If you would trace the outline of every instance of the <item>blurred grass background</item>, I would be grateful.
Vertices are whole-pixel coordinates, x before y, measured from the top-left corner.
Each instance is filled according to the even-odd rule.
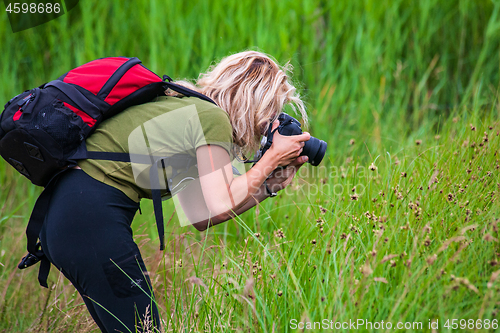
[[[82,1],[71,12],[46,24],[13,35],[6,14],[0,15],[0,101],[6,102],[19,92],[54,79],[72,68],[101,56],[138,56],[150,70],[176,78],[194,78],[224,56],[248,49],[258,49],[275,57],[282,65],[290,60],[294,68],[293,79],[307,103],[312,135],[329,142],[323,172],[308,166],[302,180],[293,185],[295,189],[306,188],[308,183],[322,190],[318,192],[297,191],[243,215],[241,219],[210,230],[207,237],[176,226],[175,215],[168,227],[171,248],[163,255],[156,251],[158,244],[149,203],[142,205],[146,212],[137,218],[134,228],[156,281],[166,328],[176,331],[226,331],[245,328],[257,332],[287,331],[289,318],[318,320],[324,318],[349,318],[419,320],[454,317],[496,316],[499,299],[486,288],[494,265],[488,264],[499,250],[497,242],[482,239],[498,214],[495,203],[482,207],[483,199],[492,192],[498,197],[498,137],[500,42],[500,2],[485,0],[394,0],[332,1],[320,0],[246,1],[215,0],[183,1]],[[15,268],[25,249],[24,229],[39,190],[1,161],[0,169],[0,329],[6,332],[45,331],[71,332],[95,330],[74,290],[53,270],[51,278],[53,288],[48,291],[37,287],[36,268],[21,272]],[[474,221],[482,231],[469,257],[457,259],[448,252],[438,267],[430,267],[425,259],[432,251],[427,246],[420,250],[427,224],[434,223],[436,254],[444,241]],[[374,286],[365,267],[367,252],[376,250],[380,258],[389,253],[413,253],[414,265],[402,265],[384,276],[390,283]],[[484,213],[468,219],[449,217],[466,213],[465,206],[447,207],[446,195],[460,190],[469,179],[473,165],[476,173],[491,171],[494,178],[463,197]],[[480,297],[471,289],[449,296],[450,285],[436,281],[443,268],[449,271],[450,257],[456,266],[455,276],[478,276]],[[393,228],[382,229],[390,240],[356,232],[350,225],[361,226],[360,215],[376,210],[376,215],[394,221]],[[227,288],[215,282],[225,270],[237,296],[225,298]],[[204,287],[189,288],[184,280],[193,274],[203,279],[210,289],[204,295]],[[433,196],[429,180],[438,168],[443,193]],[[275,229],[284,228],[288,243],[273,246]],[[423,205],[426,221],[407,207],[417,201]],[[359,201],[350,200],[353,185],[366,188]],[[479,147],[484,130],[491,134],[489,142]],[[252,275],[264,277],[265,283],[251,285]],[[396,184],[409,192],[397,200]],[[325,233],[318,233],[316,220],[323,218]],[[367,167],[373,162],[379,166],[375,177]],[[265,238],[258,242],[251,236],[256,231]],[[173,212],[172,203],[166,203],[166,216]],[[360,175],[355,166],[359,163],[367,174]],[[418,194],[418,187],[428,188],[429,193]],[[320,213],[319,205],[328,208],[325,217]],[[408,222],[416,227],[405,234]],[[191,251],[191,244],[199,244],[201,249]],[[333,189],[339,184],[343,186],[340,194]],[[185,261],[181,268],[176,262],[182,257]],[[376,270],[374,254],[370,269]],[[310,237],[319,243],[313,249]],[[253,298],[246,297],[255,286]],[[328,251],[336,254],[326,260]],[[377,197],[382,190],[388,197]],[[478,128],[471,132],[470,122]],[[333,167],[340,175],[330,174]]]

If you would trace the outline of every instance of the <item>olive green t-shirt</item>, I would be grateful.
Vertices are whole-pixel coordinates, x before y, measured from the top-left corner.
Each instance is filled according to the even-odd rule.
[[[131,154],[132,163],[103,160],[81,160],[78,164],[88,175],[102,182],[112,186],[124,192],[128,197],[137,202],[142,198],[151,198],[151,190],[149,178],[149,173],[152,163],[134,163],[134,155],[151,157],[155,159],[166,158],[162,168],[159,172],[162,192],[162,197],[168,197],[185,186],[193,179],[198,176],[196,162],[196,148],[208,144],[214,144],[225,148],[231,155],[232,135],[232,128],[228,116],[225,111],[210,103],[197,98],[161,96],[151,102],[131,107],[101,123],[93,134],[86,141],[88,151],[124,152]],[[169,158],[173,161],[181,155],[181,161],[193,159],[192,163],[185,169],[169,165]]]

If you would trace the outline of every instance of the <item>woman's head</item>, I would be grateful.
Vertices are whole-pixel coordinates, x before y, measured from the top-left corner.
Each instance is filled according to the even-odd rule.
[[[223,59],[205,73],[201,74],[196,83],[198,91],[209,97],[216,102],[218,106],[228,113],[233,129],[233,138],[236,144],[248,151],[255,150],[258,146],[261,132],[267,129],[270,124],[282,111],[285,104],[290,104],[292,108],[299,112],[304,120],[307,121],[307,117],[303,103],[295,88],[289,81],[287,73],[292,67],[288,64],[282,67],[268,55],[255,51],[247,51],[234,54]],[[182,84],[187,82],[176,82]]]

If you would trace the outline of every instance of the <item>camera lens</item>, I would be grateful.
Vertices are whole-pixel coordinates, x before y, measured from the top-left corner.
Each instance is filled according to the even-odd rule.
[[[325,154],[327,146],[327,143],[324,141],[311,136],[310,140],[306,141],[301,154],[303,156],[308,156],[309,160],[308,161],[311,165],[316,166],[320,164]]]

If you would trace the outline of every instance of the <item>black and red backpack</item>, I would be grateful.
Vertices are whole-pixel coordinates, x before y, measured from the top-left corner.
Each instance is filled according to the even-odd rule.
[[[85,141],[102,121],[111,117],[131,106],[148,102],[158,96],[164,95],[164,91],[169,88],[183,95],[197,97],[215,104],[211,99],[199,93],[172,83],[170,78],[165,75],[163,79],[145,67],[138,58],[110,57],[92,61],[71,70],[57,79],[17,95],[8,102],[0,116],[0,155],[20,173],[28,178],[33,184],[46,187],[36,202],[27,229],[29,254],[22,260],[18,267],[22,269],[30,266],[42,260],[39,278],[40,283],[45,287],[50,264],[43,254],[38,238],[50,196],[49,187],[58,174],[77,164],[77,160],[90,158],[130,162],[130,156],[125,153],[87,151]],[[163,249],[163,217],[161,211],[161,201],[160,190],[152,187],[153,201],[160,239],[160,248]],[[157,178],[156,174],[151,174],[151,179]]]

